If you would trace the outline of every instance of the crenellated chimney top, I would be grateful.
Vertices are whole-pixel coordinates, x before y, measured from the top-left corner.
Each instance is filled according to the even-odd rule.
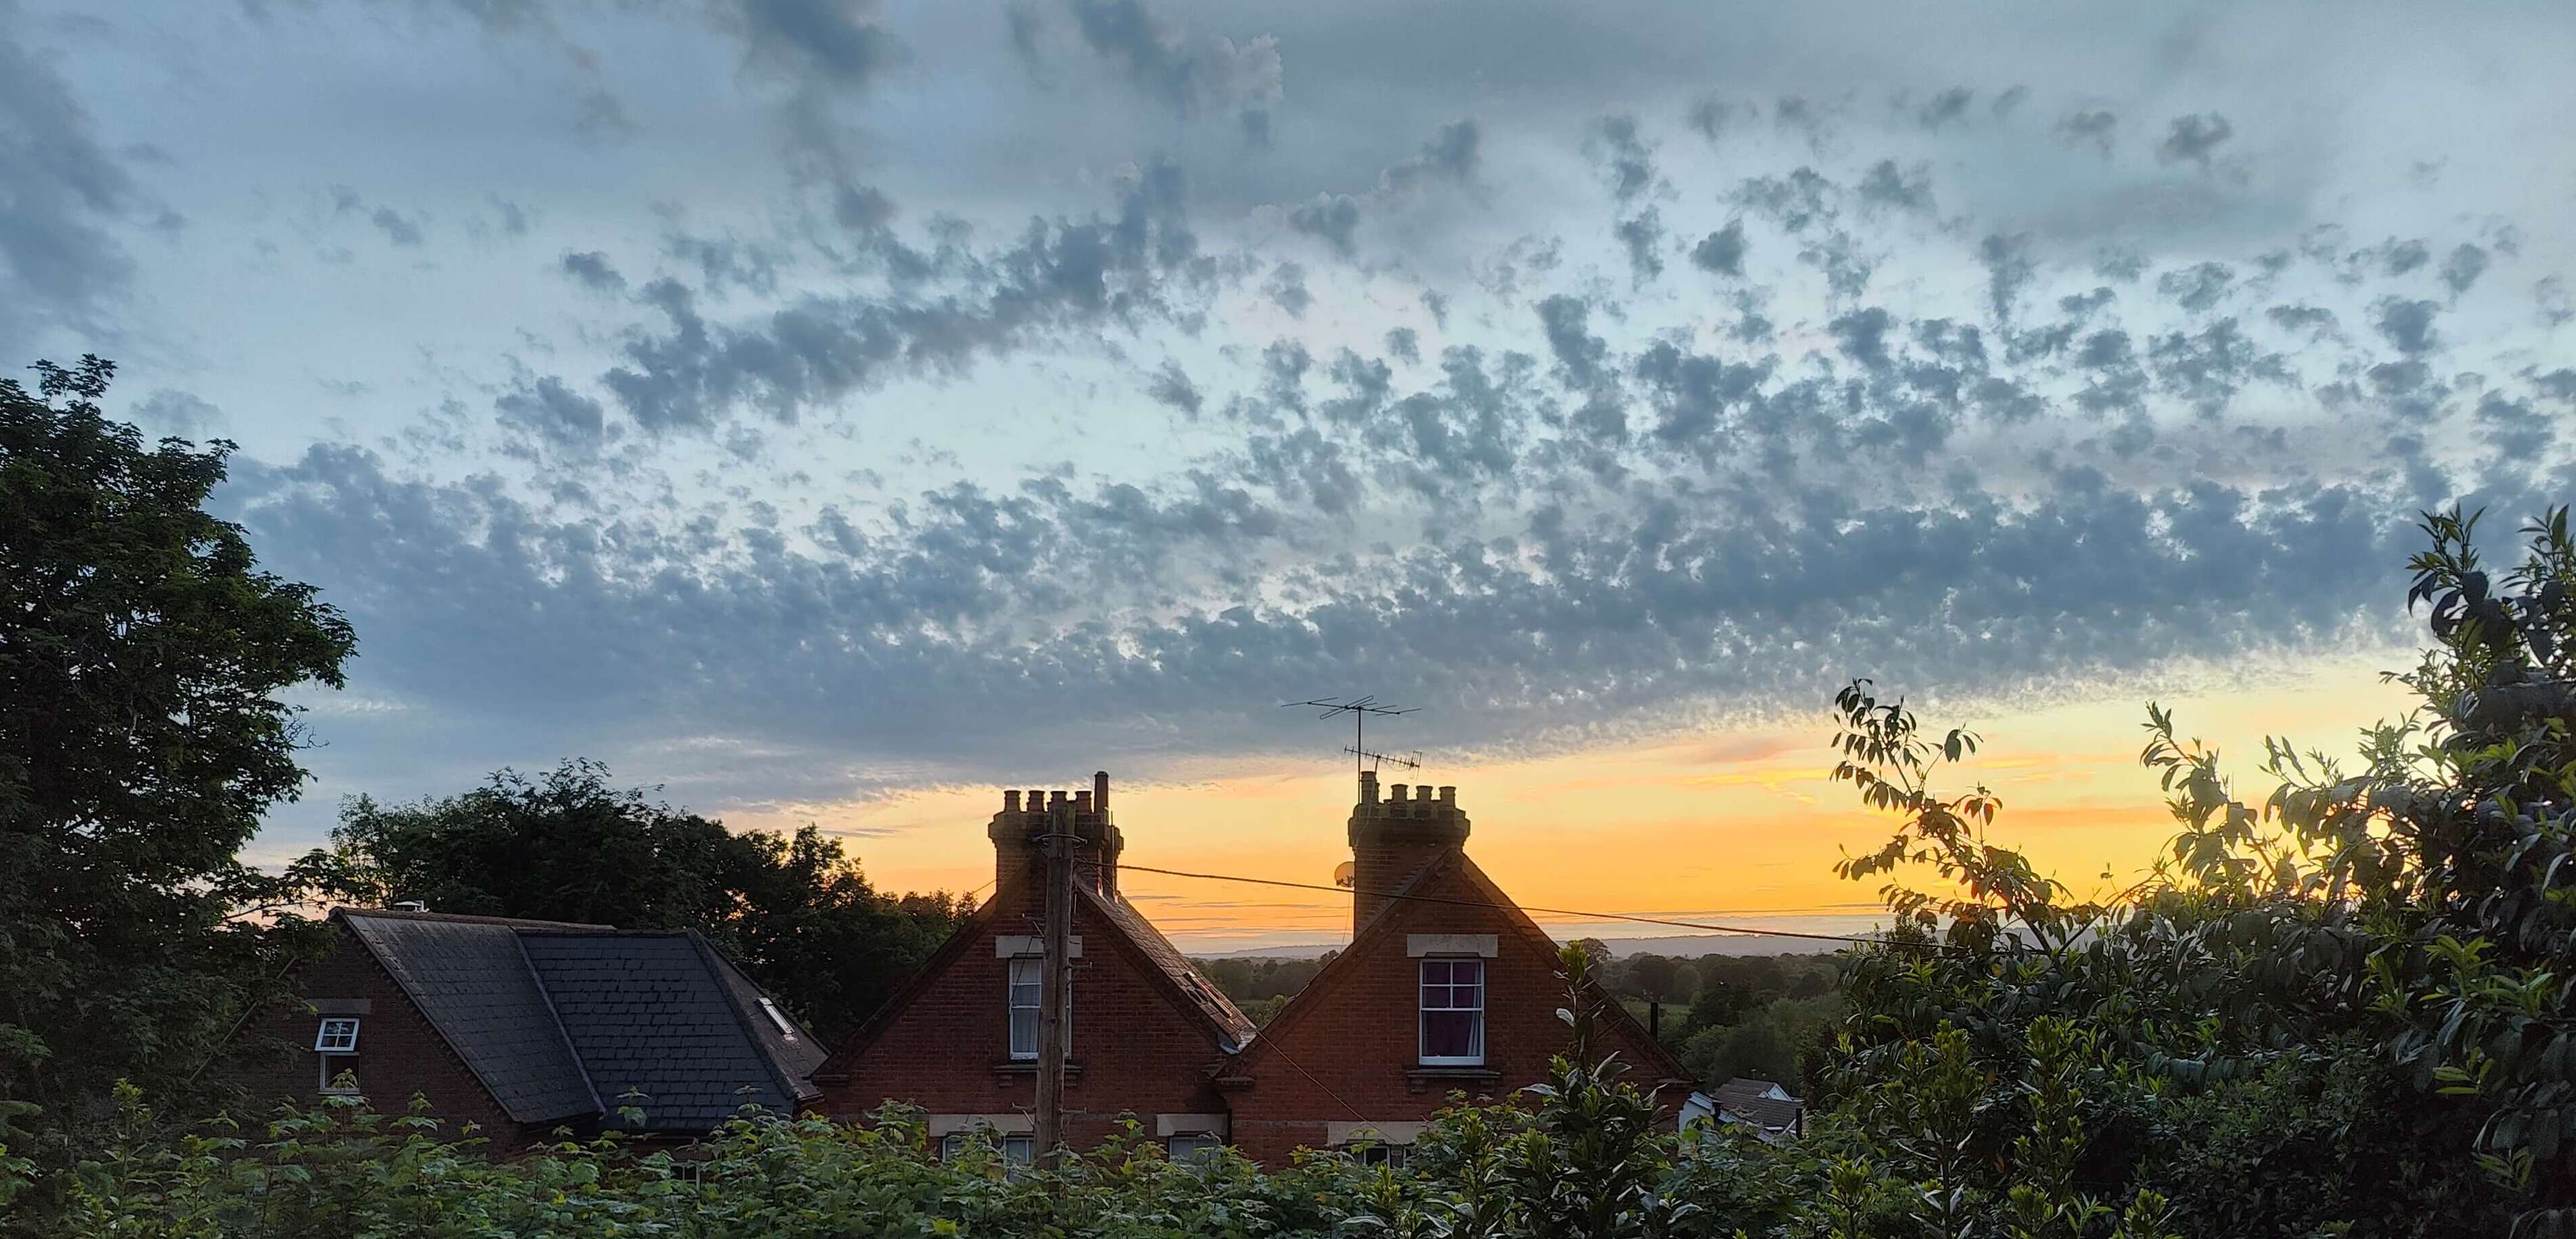
[[[1355,936],[1398,889],[1445,852],[1464,846],[1470,831],[1469,817],[1457,808],[1455,786],[1440,786],[1436,800],[1432,785],[1391,784],[1388,800],[1379,800],[1375,771],[1361,771],[1358,799],[1347,823],[1353,858],[1353,931]]]
[[[1107,808],[1109,783],[1107,771],[1095,772],[1090,787],[1074,790],[1004,789],[1001,808],[988,824],[988,836],[995,846],[997,896],[1007,889],[1016,897],[1036,898],[1036,885],[1028,879],[1040,869],[1042,837],[1051,832],[1059,813],[1068,818],[1074,837],[1075,881],[1111,896],[1117,891],[1117,864],[1124,840]]]

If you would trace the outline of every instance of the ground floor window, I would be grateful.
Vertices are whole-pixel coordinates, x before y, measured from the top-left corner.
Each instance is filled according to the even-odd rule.
[[[1211,1134],[1193,1133],[1189,1134],[1177,1134],[1170,1137],[1168,1147],[1170,1159],[1175,1162],[1205,1162],[1214,1159],[1223,1144],[1222,1138]]]
[[[1363,1166],[1383,1166],[1400,1169],[1406,1165],[1410,1146],[1370,1141],[1341,1146],[1337,1150]]]
[[[1026,1166],[1034,1161],[1034,1136],[1027,1134],[998,1135],[987,1128],[949,1134],[942,1139],[942,1158],[954,1160],[966,1150],[969,1141],[980,1141],[997,1149],[1001,1154],[1006,1165],[1012,1167]]]

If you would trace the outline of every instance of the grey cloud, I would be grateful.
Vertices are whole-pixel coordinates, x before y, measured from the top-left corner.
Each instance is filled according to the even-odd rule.
[[[1660,212],[1657,208],[1649,207],[1636,216],[1620,221],[1614,226],[1614,233],[1627,253],[1634,284],[1641,286],[1659,277],[1664,269],[1662,254],[1664,234]]]
[[[1259,110],[1281,101],[1283,72],[1276,39],[1264,34],[1239,45],[1224,36],[1191,34],[1151,11],[1139,0],[1071,0],[1077,29],[1091,51],[1114,62],[1138,89],[1165,102],[1186,118],[1211,109],[1232,112]]]
[[[2056,131],[2067,146],[2090,145],[2106,159],[2111,155],[2119,118],[2108,110],[2095,109],[2073,113],[2060,120]]]
[[[2441,273],[2443,281],[2455,295],[2467,292],[2477,281],[2487,268],[2489,259],[2487,251],[2475,245],[2463,243],[2454,248],[2444,261]]]
[[[1967,112],[1975,93],[1971,88],[1960,86],[1942,91],[1916,109],[1915,120],[1924,129],[1937,129],[1947,124],[1961,120]]]
[[[1624,202],[1632,200],[1652,187],[1655,175],[1651,149],[1641,137],[1637,120],[1633,115],[1619,114],[1602,118],[1593,125],[1586,149],[1603,170],[1615,199]]]
[[[1294,262],[1281,262],[1273,268],[1269,280],[1264,286],[1264,293],[1274,303],[1294,317],[1301,318],[1314,299],[1305,282],[1305,271],[1302,265]]]
[[[611,293],[623,291],[628,284],[603,253],[596,251],[566,252],[559,261],[559,270],[584,287],[593,291]]]
[[[529,432],[553,446],[585,450],[596,445],[604,434],[605,410],[599,401],[572,391],[557,377],[546,376],[531,384],[523,381],[496,399],[495,406],[502,423]]]
[[[1739,219],[1731,222],[1724,228],[1707,234],[1691,250],[1693,264],[1711,273],[1740,278],[1743,274],[1743,261],[1746,251],[1746,238]]]
[[[2216,306],[2234,287],[2234,271],[2226,263],[2204,262],[2185,269],[2168,272],[2159,277],[2157,288],[2160,293],[2184,309],[2194,313],[2206,312]]]
[[[403,247],[416,247],[422,244],[425,235],[417,223],[389,207],[379,207],[369,216],[369,222],[385,234],[392,244]]]
[[[723,0],[717,7],[739,30],[754,61],[839,88],[862,88],[903,59],[902,45],[884,25],[877,0]]]
[[[1688,111],[1686,120],[1692,128],[1713,144],[1740,118],[1750,118],[1751,106],[1737,104],[1711,97],[1705,97],[1694,102]]]
[[[2420,239],[2400,241],[2392,238],[2380,248],[2379,254],[2385,273],[2391,276],[2402,276],[2424,267],[2432,260],[2429,244]]]
[[[153,392],[133,408],[134,421],[144,429],[164,435],[200,441],[226,424],[226,418],[216,406],[190,393],[164,388]]]
[[[1474,178],[1481,160],[1482,129],[1479,123],[1470,117],[1443,123],[1415,155],[1386,169],[1381,176],[1381,187],[1385,192],[1404,193],[1433,182],[1465,183]]]
[[[1881,160],[1865,175],[1856,192],[1863,203],[1918,213],[1930,213],[1933,208],[1928,167],[1920,164],[1901,170],[1893,160]]]
[[[131,271],[131,259],[107,229],[134,207],[135,185],[126,170],[98,139],[92,121],[57,70],[14,40],[26,25],[10,9],[0,8],[11,29],[0,30],[0,187],[0,262],[24,293],[13,293],[0,308],[0,335],[11,334],[21,316],[38,322],[57,315],[82,316],[124,285]]]
[[[2411,357],[2432,351],[2439,340],[2433,322],[2441,307],[2429,300],[2408,300],[2391,297],[2382,299],[2373,306],[2377,317],[2375,325],[2384,337],[2402,353]]]
[[[1413,328],[1407,327],[1392,328],[1386,333],[1385,346],[1389,354],[1409,363],[1418,363],[1421,359],[1418,334]]]
[[[1555,294],[1544,299],[1536,308],[1548,344],[1568,385],[1577,388],[1591,387],[1601,379],[1607,352],[1606,341],[1588,332],[1590,307],[1583,300],[1566,294]]]
[[[1978,256],[1988,272],[1988,306],[1995,320],[2000,323],[2009,321],[2021,293],[2036,277],[2036,264],[2029,252],[2028,238],[2020,235],[1995,234],[1985,238],[1979,245]]]
[[[885,194],[873,187],[845,183],[836,187],[833,206],[835,221],[843,227],[854,231],[867,232],[883,229],[891,224],[896,214],[895,204]]]
[[[884,296],[804,297],[744,324],[723,325],[707,322],[690,288],[662,278],[639,289],[638,300],[662,314],[668,330],[631,332],[622,349],[626,361],[601,379],[639,426],[653,432],[713,429],[739,408],[756,408],[781,421],[905,374],[963,373],[980,357],[1009,352],[1072,326],[1126,325],[1179,311],[1178,298],[1204,297],[1214,277],[1185,221],[1185,190],[1177,167],[1157,162],[1129,186],[1118,217],[1077,222],[1033,220],[1016,246],[977,258],[962,284],[929,297],[907,289]],[[709,275],[741,279],[746,269],[710,266]]]
[[[1288,222],[1296,231],[1325,240],[1339,255],[1350,256],[1354,247],[1353,238],[1360,219],[1360,209],[1356,200],[1347,194],[1319,195],[1313,200],[1289,211]]]
[[[1177,362],[1167,360],[1157,371],[1148,388],[1148,395],[1157,402],[1184,413],[1194,418],[1201,412],[1204,400],[1203,394]]]
[[[2190,162],[2208,170],[2215,149],[2233,137],[2234,127],[2225,117],[2214,112],[2175,118],[2157,152],[2159,161],[2165,163]]]

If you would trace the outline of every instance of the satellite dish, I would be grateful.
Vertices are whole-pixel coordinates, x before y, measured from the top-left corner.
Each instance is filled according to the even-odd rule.
[[[1334,873],[1333,881],[1336,886],[1344,888],[1352,888],[1355,883],[1355,862],[1345,861],[1338,865]]]

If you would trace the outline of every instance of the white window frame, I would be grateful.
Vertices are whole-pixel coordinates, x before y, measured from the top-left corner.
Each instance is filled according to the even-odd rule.
[[[1040,955],[1015,955],[1006,962],[1006,1022],[1009,1056],[1014,1061],[1035,1061],[1038,1057],[1038,1041],[1042,1010],[1044,957]],[[1025,1010],[1027,1016],[1025,1049],[1022,1044],[1022,1014]],[[1021,1001],[1023,986],[1031,991],[1025,1004]]]
[[[1483,1067],[1486,1062],[1486,1009],[1488,970],[1482,957],[1442,955],[1422,958],[1417,969],[1417,1061],[1424,1066]],[[1428,1029],[1431,1013],[1436,1012],[1473,1012],[1471,1052],[1463,1055],[1434,1055],[1428,1052]],[[1475,979],[1475,1005],[1471,1007],[1453,1005],[1429,1006],[1423,990],[1433,984],[1428,975],[1434,967],[1443,968],[1446,979],[1437,983],[1447,992],[1446,996],[1454,1005],[1457,969],[1461,966],[1473,967]]]
[[[1022,954],[1006,957],[1006,1036],[1009,1058],[1016,1062],[1035,1062],[1038,1057],[1037,1041],[1043,990],[1044,954]],[[1073,1032],[1073,977],[1069,971],[1065,978],[1063,1023],[1068,1060],[1071,1055]],[[1019,1044],[1020,1014],[1028,1012],[1028,1045],[1024,1051]],[[1031,990],[1026,1003],[1020,1001],[1023,984]],[[1069,951],[1068,956],[1079,956],[1079,951]],[[1024,970],[1030,980],[1020,979]]]
[[[331,1016],[320,1019],[313,1048],[316,1052],[328,1054],[353,1054],[357,1053],[361,1022],[360,1018],[348,1016]]]
[[[1223,1136],[1206,1132],[1173,1133],[1167,1140],[1168,1159],[1176,1163],[1203,1163],[1214,1160],[1226,1142]]]

